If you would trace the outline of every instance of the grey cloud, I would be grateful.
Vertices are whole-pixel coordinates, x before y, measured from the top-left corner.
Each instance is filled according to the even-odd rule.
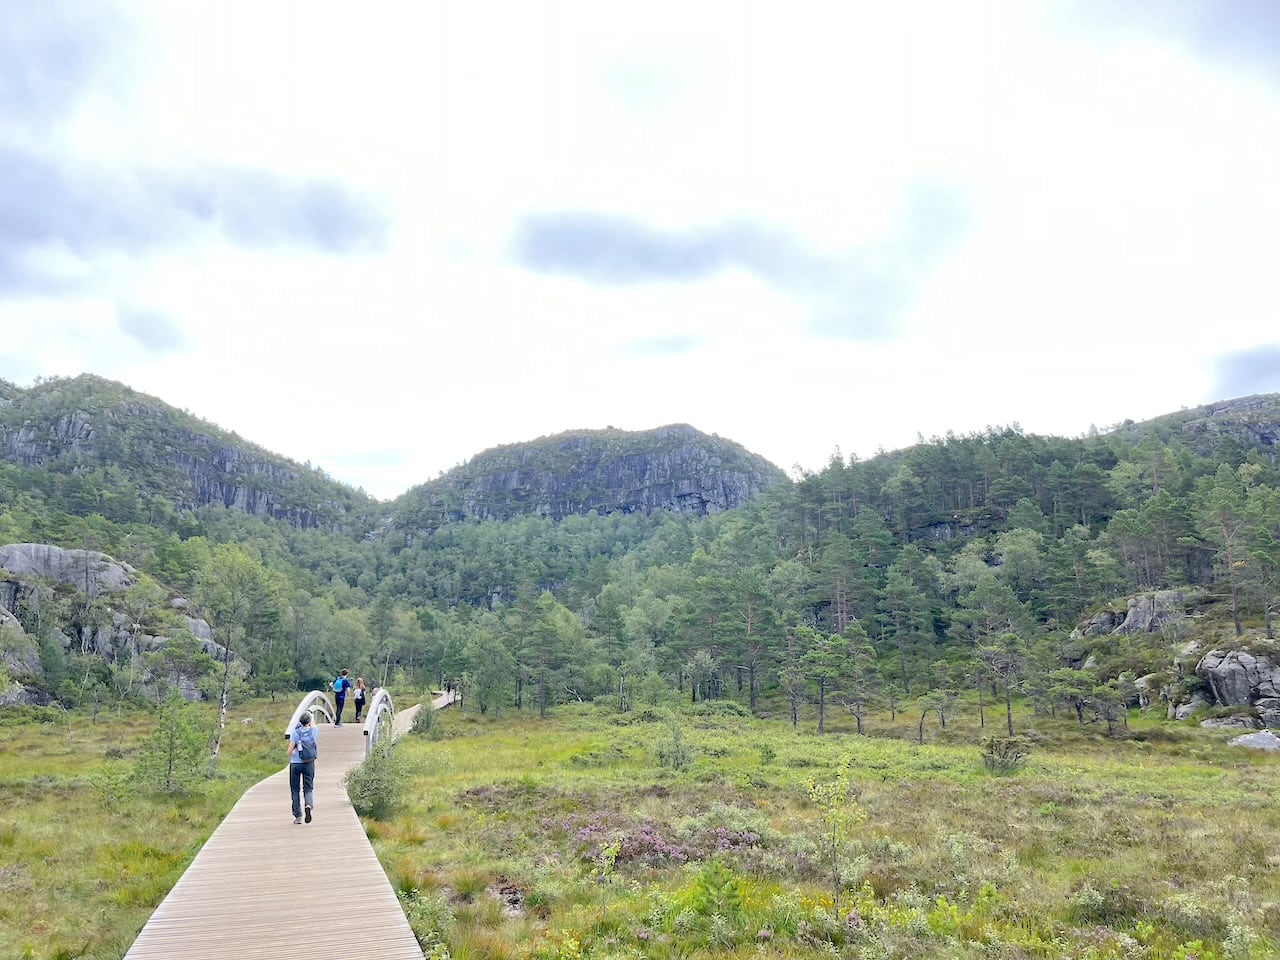
[[[747,258],[758,259],[761,239],[749,228],[722,227],[714,230],[675,232],[657,230],[625,218],[585,212],[530,215],[519,226],[516,240],[518,260],[525,266],[539,272],[573,275],[600,284],[624,284],[665,280],[698,280]]]
[[[148,350],[155,353],[165,353],[179,351],[187,345],[187,337],[169,316],[154,310],[146,309],[120,308],[117,313],[117,324],[120,330],[132,338]]]
[[[56,247],[86,261],[96,254],[114,252],[139,253],[194,240],[207,231],[237,245],[253,248],[292,246],[341,253],[384,246],[390,226],[382,213],[362,198],[333,183],[295,183],[265,172],[214,167],[188,172],[141,170],[118,171],[59,162],[20,148],[0,146],[0,219],[0,298],[22,291],[60,286],[58,281],[33,266],[33,253]]]
[[[95,257],[117,253],[136,255],[210,237],[248,248],[297,247],[340,254],[384,246],[390,226],[383,212],[336,181],[298,181],[260,170],[208,165],[175,170],[98,166],[55,151],[56,131],[90,90],[100,95],[119,94],[130,76],[133,29],[110,5],[51,1],[11,4],[0,19],[0,299],[28,292],[54,293],[76,288],[93,270]]]
[[[533,271],[574,277],[602,286],[698,281],[729,269],[746,270],[773,286],[812,303],[814,333],[842,339],[873,340],[887,335],[933,266],[963,237],[969,218],[958,194],[933,184],[918,184],[905,198],[900,219],[885,236],[842,257],[815,254],[784,233],[748,222],[679,231],[663,231],[627,218],[587,212],[568,212],[528,215],[517,226],[514,245],[516,261]]]
[[[1280,344],[1270,344],[1224,355],[1218,360],[1215,385],[1215,398],[1220,399],[1244,396],[1259,393],[1280,392]]]
[[[216,227],[233,243],[250,247],[296,244],[339,253],[384,246],[387,238],[387,218],[372,205],[335,183],[321,182],[294,184],[260,171],[217,169],[186,177],[166,176],[168,196],[175,210]]]
[[[116,57],[129,40],[125,25],[110,5],[43,0],[39,2],[6,4],[0,23],[0,118],[7,129],[48,128],[66,113],[90,83],[120,73]]]

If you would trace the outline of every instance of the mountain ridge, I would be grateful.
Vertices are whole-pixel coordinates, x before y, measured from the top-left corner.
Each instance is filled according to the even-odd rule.
[[[679,423],[642,431],[580,429],[487,449],[436,479],[417,485],[391,501],[379,501],[307,464],[301,464],[125,385],[89,373],[70,378],[50,378],[25,389],[0,380],[0,460],[25,468],[44,468],[65,474],[118,470],[131,478],[144,501],[159,497],[181,512],[215,504],[255,516],[282,521],[298,529],[321,529],[368,533],[385,515],[428,525],[531,514],[559,519],[575,513],[663,509],[697,516],[737,506],[763,488],[787,480],[781,469],[735,443]],[[559,448],[553,476],[542,463],[548,445]],[[414,503],[423,496],[437,498],[432,507]],[[502,465],[519,465],[515,476]],[[531,509],[512,508],[527,499]]]
[[[331,529],[366,534],[387,521],[406,529],[428,529],[448,523],[533,515],[555,519],[590,512],[668,512],[698,516],[736,507],[768,487],[790,481],[782,469],[737,443],[678,422],[640,431],[580,428],[488,448],[434,479],[415,485],[393,499],[380,501],[310,465],[299,463],[121,383],[87,373],[71,378],[50,378],[25,389],[0,379],[0,459],[21,467],[43,467],[74,475],[93,469],[118,470],[132,478],[144,502],[160,497],[181,512],[213,504],[286,523],[298,529]],[[1202,454],[1225,442],[1258,449],[1274,461],[1280,454],[1280,394],[1257,394],[1200,405],[1138,422],[1126,420],[1107,430],[1175,439]],[[889,461],[913,448],[877,454]]]
[[[613,428],[568,430],[522,443],[501,445],[482,452],[440,477],[412,488],[392,503],[401,526],[434,526],[466,520],[509,519],[527,514],[555,519],[591,512],[649,513],[659,510],[699,517],[741,505],[761,490],[788,480],[780,468],[735,442],[704,433],[683,422],[636,432]]]

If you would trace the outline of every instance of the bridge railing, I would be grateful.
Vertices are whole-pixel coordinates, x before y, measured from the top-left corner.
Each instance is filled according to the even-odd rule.
[[[395,709],[391,696],[385,688],[378,688],[368,705],[363,730],[365,742],[365,754],[367,758],[381,737],[392,735],[392,724]]]
[[[284,736],[289,739],[304,713],[311,713],[314,722],[318,716],[332,723],[336,716],[336,709],[328,694],[322,691],[312,691],[304,697],[293,714],[286,728]]]

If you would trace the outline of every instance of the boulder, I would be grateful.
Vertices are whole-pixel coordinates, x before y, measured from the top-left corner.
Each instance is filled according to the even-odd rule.
[[[211,627],[205,620],[198,618],[187,616],[181,617],[190,631],[197,639],[203,642],[207,645],[213,642],[213,635]],[[222,649],[219,645],[218,650]]]
[[[1151,633],[1160,631],[1164,627],[1182,620],[1185,616],[1185,598],[1183,592],[1176,590],[1165,590],[1128,598],[1126,617],[1110,632],[1118,634]]]
[[[1254,705],[1264,726],[1269,728],[1280,727],[1280,698],[1270,697],[1264,697],[1257,700]]]
[[[1170,702],[1169,711],[1171,719],[1180,720],[1186,719],[1200,709],[1210,706],[1209,702],[1198,692],[1192,694],[1188,700],[1180,704],[1175,705]]]
[[[1273,750],[1280,750],[1280,738],[1268,731],[1265,730],[1236,737],[1229,741],[1229,745],[1246,747],[1254,749]]]
[[[31,705],[44,705],[48,699],[36,689],[14,682],[9,681],[0,675],[0,706]]]
[[[1223,651],[1210,649],[1201,659],[1195,671],[1203,680],[1217,703],[1225,705],[1251,705],[1260,699],[1280,697],[1280,652],[1272,643],[1260,649]]]
[[[1098,636],[1112,633],[1124,622],[1125,616],[1123,612],[1112,610],[1102,610],[1080,626],[1080,632],[1087,636]]]
[[[1200,722],[1200,727],[1208,729],[1240,729],[1257,730],[1261,726],[1260,721],[1253,717],[1241,716],[1208,718]]]
[[[1147,709],[1154,700],[1162,696],[1162,678],[1160,674],[1149,674],[1138,678],[1134,681],[1138,694],[1138,704],[1141,709]]]

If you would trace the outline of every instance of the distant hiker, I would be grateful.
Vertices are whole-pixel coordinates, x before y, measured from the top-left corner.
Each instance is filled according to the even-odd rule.
[[[311,823],[314,797],[315,760],[318,754],[318,743],[310,712],[305,712],[301,717],[290,735],[289,751],[289,776],[294,824],[303,824],[304,811],[301,801],[305,800],[305,823]]]
[[[364,678],[358,677],[354,689],[355,720],[359,724],[366,702],[366,690]]]
[[[341,726],[342,715],[347,692],[352,686],[348,678],[349,670],[343,669],[333,683],[333,688],[336,706],[335,726]]]

